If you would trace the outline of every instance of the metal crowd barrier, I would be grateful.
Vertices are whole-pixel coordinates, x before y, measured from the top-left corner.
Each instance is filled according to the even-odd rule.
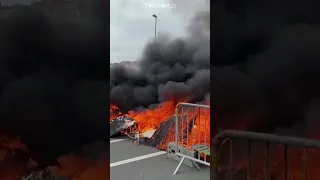
[[[230,140],[229,161],[229,179],[232,180],[234,179],[233,174],[234,161],[233,152],[232,141],[236,139],[248,140],[248,150],[247,154],[248,156],[246,169],[247,171],[247,180],[252,179],[251,175],[252,169],[251,158],[250,158],[252,154],[251,149],[251,142],[262,142],[265,144],[264,149],[265,163],[264,161],[265,175],[265,180],[271,180],[270,173],[270,143],[281,145],[284,147],[284,180],[289,180],[288,173],[289,160],[288,153],[288,147],[291,146],[303,148],[303,175],[305,180],[308,180],[308,155],[307,148],[320,148],[320,141],[316,140],[301,138],[281,136],[269,134],[249,132],[243,131],[236,131],[228,130],[220,133],[212,139],[212,151],[213,155],[211,156],[213,164],[211,167],[211,176],[213,180],[219,180],[219,173],[220,151],[222,143],[226,140]]]
[[[179,103],[176,107],[175,133],[175,154],[181,159],[174,172],[173,175],[177,173],[184,160],[188,159],[197,169],[201,170],[198,163],[205,165],[210,166],[210,158],[208,158],[206,153],[210,153],[210,132],[207,132],[207,129],[210,129],[210,106],[206,105],[195,104],[187,103]],[[202,131],[200,134],[200,125]],[[205,137],[208,135],[209,133],[209,137]]]

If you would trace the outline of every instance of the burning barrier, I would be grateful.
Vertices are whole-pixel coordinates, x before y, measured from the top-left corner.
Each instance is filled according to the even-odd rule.
[[[153,109],[149,109],[142,111],[129,111],[126,115],[118,112],[112,112],[115,114],[119,114],[119,117],[111,120],[112,127],[116,124],[121,124],[120,121],[125,121],[123,117],[126,117],[127,122],[131,122],[128,119],[130,118],[137,125],[135,130],[140,133],[140,137],[149,139],[145,144],[155,147],[161,150],[166,150],[168,146],[169,142],[175,141],[176,135],[176,130],[175,119],[176,115],[177,115],[175,111],[176,107],[179,103],[174,100],[170,100],[161,104]],[[188,126],[184,125],[183,130],[188,132],[189,137],[200,137],[193,140],[191,138],[185,139],[181,139],[181,144],[184,144],[187,148],[192,149],[194,144],[205,144],[209,146],[210,142],[210,110],[201,110],[195,111],[196,108],[190,108],[183,111],[184,116],[184,120],[189,124]],[[124,129],[123,122],[122,125],[113,128],[119,132]],[[110,106],[110,111],[114,110],[118,110],[118,108],[113,108],[116,106]],[[185,140],[190,142],[184,142]],[[118,121],[117,123],[114,121]]]
[[[189,103],[181,103],[177,105],[176,111],[175,132],[175,153],[178,157],[182,157],[176,169],[173,174],[175,175],[178,171],[181,165],[185,159],[189,159],[195,167],[197,167],[200,171],[200,167],[195,163],[200,163],[205,165],[210,166],[209,158],[207,158],[210,154],[210,106],[206,105],[193,104]],[[193,151],[193,153],[189,153],[188,149]],[[182,150],[186,148],[188,150]]]

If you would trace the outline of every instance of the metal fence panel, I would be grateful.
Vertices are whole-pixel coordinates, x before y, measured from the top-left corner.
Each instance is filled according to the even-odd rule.
[[[175,138],[175,155],[182,157],[176,169],[173,174],[175,175],[178,171],[181,165],[185,159],[189,159],[194,165],[196,167],[200,170],[200,167],[196,164],[198,163],[210,166],[209,158],[207,160],[208,152],[210,156],[210,106],[206,105],[186,103],[181,103],[176,106]],[[182,148],[187,150],[178,152]],[[189,149],[193,152],[197,153],[190,153]]]
[[[299,147],[303,148],[303,165],[304,179],[308,180],[308,157],[307,148],[320,148],[320,141],[311,139],[281,136],[269,134],[249,132],[243,131],[234,131],[228,130],[220,133],[212,139],[212,147],[213,155],[211,156],[213,163],[211,174],[210,174],[213,180],[219,180],[219,175],[220,159],[221,151],[220,153],[222,143],[226,140],[230,140],[230,144],[229,171],[229,179],[233,180],[233,164],[234,166],[233,157],[233,148],[232,144],[233,140],[237,139],[248,140],[248,148],[247,170],[247,180],[251,180],[251,172],[252,168],[251,159],[251,145],[253,141],[258,142],[262,142],[265,144],[264,149],[264,154],[265,160],[264,165],[266,174],[265,175],[265,180],[271,180],[270,173],[270,143],[273,143],[281,145],[284,147],[284,179],[288,180],[288,167],[289,163],[288,152],[288,147],[291,146]]]

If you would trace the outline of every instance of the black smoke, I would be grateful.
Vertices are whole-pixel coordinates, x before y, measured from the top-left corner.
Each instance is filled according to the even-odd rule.
[[[310,120],[319,121],[320,117],[310,118],[309,105],[313,106],[320,94],[319,80],[320,76],[320,53],[318,49],[320,42],[320,23],[319,2],[314,0],[298,1],[274,1],[254,0],[238,1],[234,0],[226,1],[219,0],[211,6],[212,22],[211,62],[212,66],[212,101],[215,113],[213,113],[216,125],[226,128],[234,128],[241,120],[247,130],[274,132],[279,127],[293,127],[297,121],[310,127]],[[301,126],[301,130],[305,129]]]
[[[109,41],[106,37],[104,25],[105,18],[100,13],[100,1],[89,1],[87,6],[96,10],[73,18],[58,19],[50,14],[41,13],[46,11],[45,4],[37,3],[36,5],[24,6],[20,5],[0,8],[0,120],[0,132],[21,137],[22,141],[27,144],[30,150],[30,156],[39,163],[41,168],[54,164],[59,156],[75,151],[92,142],[108,138],[109,125],[107,108],[109,104],[108,90],[109,86],[109,75],[106,69],[110,64],[106,54]],[[63,12],[63,6],[53,7]]]
[[[115,104],[125,111],[140,107],[147,107],[151,105],[157,104],[173,98],[178,99],[188,97],[190,101],[197,102],[205,99],[210,92],[210,14],[209,8],[196,13],[188,28],[189,36],[184,39],[181,38],[173,39],[163,36],[158,37],[156,41],[149,42],[146,46],[143,52],[142,58],[138,60],[138,70],[127,68],[121,65],[115,65],[110,68],[110,103]]]

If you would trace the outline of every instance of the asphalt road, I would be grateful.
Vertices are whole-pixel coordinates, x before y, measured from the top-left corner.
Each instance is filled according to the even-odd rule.
[[[111,172],[110,179],[113,180],[209,180],[210,178],[209,167],[202,167],[202,172],[190,167],[183,164],[180,168],[178,174],[174,175],[173,174],[174,171],[179,162],[172,159],[166,156],[166,152],[160,151],[154,148],[145,146],[143,145],[137,146],[133,144],[132,140],[121,137],[121,139],[110,139],[110,150]]]

